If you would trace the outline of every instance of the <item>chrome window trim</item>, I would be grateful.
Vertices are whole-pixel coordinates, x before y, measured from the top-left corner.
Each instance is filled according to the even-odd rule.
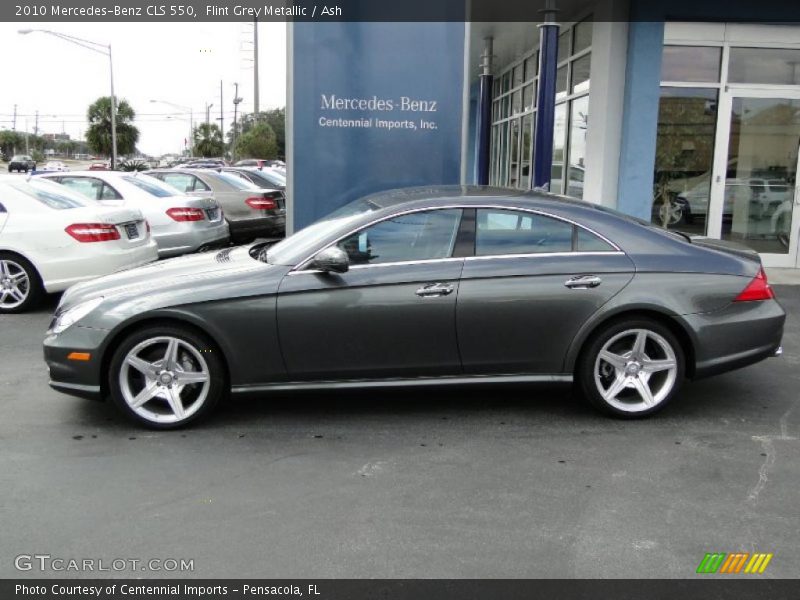
[[[574,251],[563,253],[544,253],[476,256],[472,257],[447,257],[439,259],[400,261],[370,265],[353,265],[352,269],[359,268],[395,265],[470,259],[478,258],[485,259],[499,257],[541,256],[609,254],[624,254],[620,247],[606,237],[592,229],[571,219],[532,208],[513,207],[491,204],[471,205],[456,204],[433,207],[426,207],[410,209],[375,219],[359,227],[350,230],[299,262],[287,275],[291,275],[301,271],[314,257],[319,252],[362,230],[384,221],[409,214],[437,210],[448,210],[457,209],[466,210],[473,209],[477,210],[489,209],[524,212],[559,220],[580,228],[598,237],[610,245],[615,250],[602,252],[580,252]],[[318,270],[308,270],[308,272],[321,272]]]
[[[500,254],[488,255],[465,257],[464,260],[468,261],[497,259],[522,258],[551,257],[584,256],[619,256],[625,253],[621,251],[597,251],[585,252],[571,251],[569,252],[526,253],[522,254]]]

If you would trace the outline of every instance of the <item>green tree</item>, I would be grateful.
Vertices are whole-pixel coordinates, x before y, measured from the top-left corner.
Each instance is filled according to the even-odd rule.
[[[278,153],[278,149],[275,133],[268,123],[258,123],[252,127],[237,140],[236,149],[237,156],[244,158],[252,158],[271,159],[276,157]]]
[[[216,124],[202,123],[195,127],[193,135],[193,142],[194,152],[198,154],[202,157],[219,157],[223,155],[225,147],[223,142],[221,130]]]
[[[265,123],[270,126],[275,136],[276,148],[276,156],[254,156],[257,158],[273,158],[275,157],[283,159],[285,156],[285,107],[268,111],[262,111],[258,113],[243,114],[235,127],[231,126],[227,135],[229,145],[232,146],[234,131],[237,137],[236,146],[236,151],[237,157],[242,156],[240,142],[242,137],[258,124]]]
[[[6,160],[10,160],[10,159],[18,148],[24,148],[24,136],[18,132],[12,131],[0,131],[0,155]]]
[[[112,155],[111,101],[111,96],[104,96],[95,101],[88,109],[87,118],[89,125],[86,134],[86,140],[92,152],[108,156]],[[132,123],[135,118],[135,112],[127,101],[123,99],[117,99],[116,129],[117,139],[117,155],[134,154],[136,145],[139,139],[139,131]]]

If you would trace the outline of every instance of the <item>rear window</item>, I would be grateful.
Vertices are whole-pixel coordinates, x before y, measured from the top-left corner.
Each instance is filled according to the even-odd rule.
[[[40,180],[35,180],[28,182],[13,182],[7,183],[10,187],[34,199],[52,209],[60,210],[85,207],[90,204],[78,196],[64,191],[62,187],[57,184]]]
[[[231,174],[223,172],[219,172],[214,174],[232,187],[241,191],[259,189],[259,187],[248,181]]]
[[[122,180],[156,197],[160,198],[171,197],[177,195],[176,189],[162,183],[156,179],[145,176],[140,176],[136,177],[130,176],[123,176]]]

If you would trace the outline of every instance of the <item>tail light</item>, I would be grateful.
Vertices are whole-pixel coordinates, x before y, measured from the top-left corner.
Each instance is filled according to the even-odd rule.
[[[276,199],[269,197],[252,197],[246,199],[245,203],[252,208],[258,210],[269,210],[276,209],[278,206]]]
[[[166,211],[166,214],[176,221],[182,222],[193,221],[200,221],[205,219],[205,215],[202,209],[196,208],[171,208]]]
[[[774,292],[768,283],[766,275],[762,266],[757,274],[744,289],[739,294],[735,299],[734,302],[755,301],[761,301],[775,298]]]
[[[97,242],[119,240],[120,236],[119,232],[114,225],[98,223],[81,223],[77,224],[73,224],[65,228],[65,232],[78,241],[82,243]]]

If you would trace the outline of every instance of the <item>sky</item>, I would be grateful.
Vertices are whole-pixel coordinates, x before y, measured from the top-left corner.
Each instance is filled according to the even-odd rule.
[[[220,79],[222,83],[225,132],[233,121],[234,82],[239,84],[239,114],[253,111],[253,23],[0,23],[0,56],[5,57],[0,82],[0,129],[11,129],[15,103],[17,107],[16,130],[34,132],[36,110],[40,134],[67,132],[73,139],[82,138],[87,126],[85,117],[88,106],[99,97],[111,95],[107,57],[44,33],[17,34],[18,29],[46,29],[112,46],[116,97],[127,100],[138,114],[135,123],[141,133],[137,147],[144,153],[155,156],[180,152],[190,131],[190,111],[150,100],[164,101],[190,108],[195,125],[205,120],[206,104],[211,104],[211,120],[217,123],[220,116]],[[260,110],[286,106],[286,23],[258,23],[259,42]]]

